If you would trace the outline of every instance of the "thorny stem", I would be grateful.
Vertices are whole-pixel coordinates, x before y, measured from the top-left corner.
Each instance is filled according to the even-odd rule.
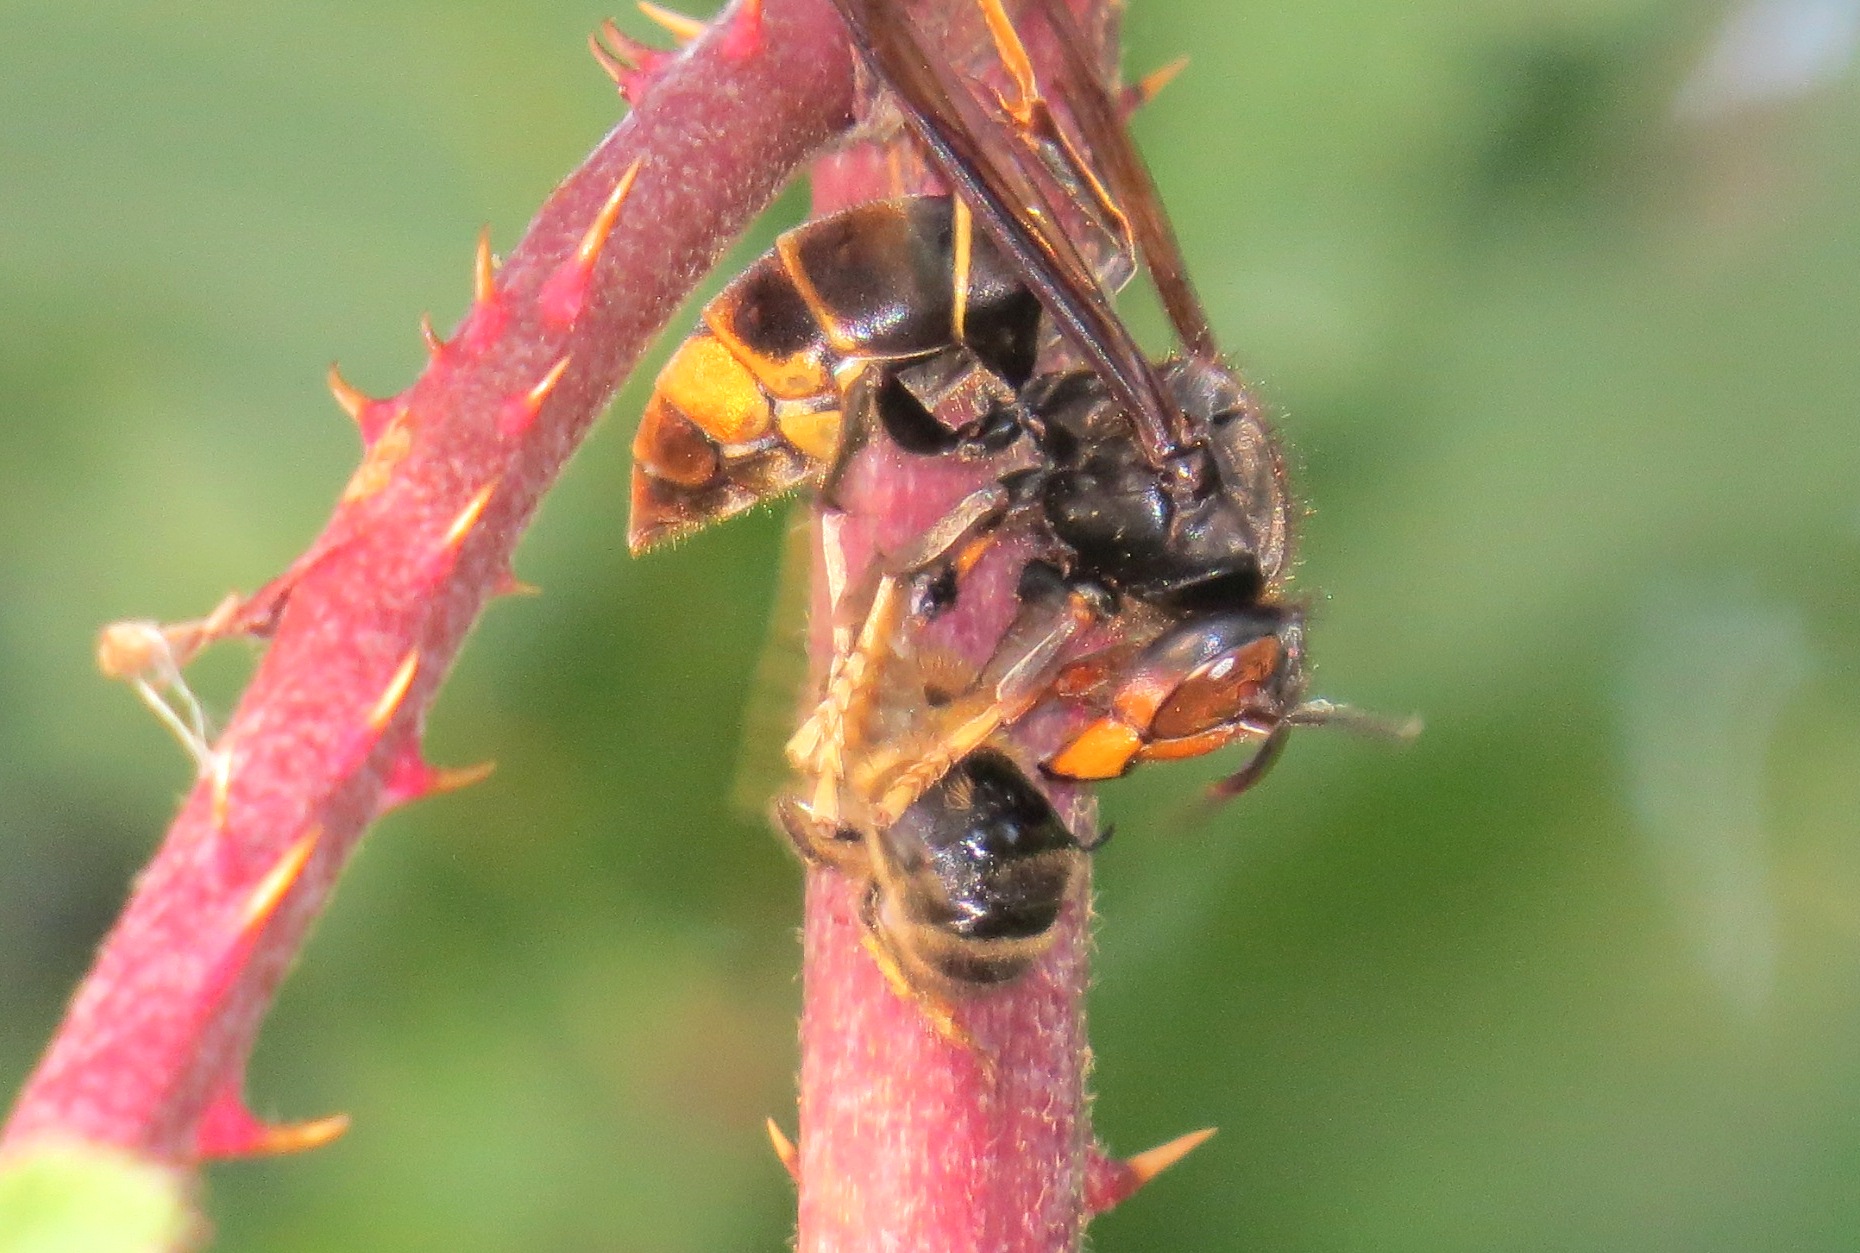
[[[808,873],[806,904],[799,1153],[799,1253],[855,1253],[883,1249],[976,1253],[1056,1253],[1077,1248],[1089,1214],[1116,1205],[1164,1163],[1112,1162],[1094,1146],[1086,1106],[1089,1057],[1083,1010],[1088,968],[1089,883],[1082,881],[1060,917],[1053,947],[1030,973],[1007,987],[966,998],[955,1008],[968,1043],[938,1032],[917,1005],[896,993],[865,948],[857,909],[863,887],[829,868]],[[837,510],[817,521],[813,648],[817,664],[830,656],[832,610],[821,574],[830,564],[844,571],[842,585],[852,589],[884,554],[901,551],[978,483],[982,470],[907,456],[878,441],[862,452],[835,491]],[[868,144],[815,163],[815,211],[821,215],[851,203],[934,187],[905,154]],[[964,584],[954,646],[976,661],[985,657],[1015,611],[1016,562],[979,566]],[[919,6],[920,17],[944,39],[943,55],[955,66],[988,64],[984,32],[966,3]],[[1102,0],[1066,0],[1109,51],[1113,7]],[[1027,32],[1036,57],[1038,29]]]
[[[651,53],[610,30],[602,61],[636,108],[547,201],[501,272],[480,252],[474,306],[406,393],[372,401],[333,379],[369,450],[322,534],[282,577],[194,623],[106,633],[102,661],[152,699],[196,650],[229,633],[268,637],[271,647],[222,738],[198,750],[203,770],[0,1134],[0,1153],[63,1140],[110,1146],[184,1171],[203,1159],[306,1148],[341,1132],[342,1119],[267,1128],[244,1110],[243,1070],[265,1010],[364,827],[383,810],[482,775],[428,767],[417,750],[425,712],[468,630],[491,595],[514,587],[509,558],[525,523],[614,388],[701,274],[800,161],[848,125],[854,100],[848,47],[828,0],[764,0],[742,0],[679,56]],[[973,1046],[947,1040],[889,986],[861,943],[856,883],[819,869],[807,881],[799,1178],[801,1253],[879,1249],[1048,1253],[1076,1248],[1088,1215],[1114,1206],[1201,1138],[1196,1135],[1119,1163],[1094,1146],[1085,1113],[1088,884],[1066,905],[1046,959],[1010,988],[968,1001],[960,1013]],[[846,511],[820,537],[853,577],[927,527],[976,481],[968,468],[875,449],[861,455],[839,492]],[[865,143],[816,165],[816,211],[926,186],[878,146]],[[957,647],[984,654],[1014,611],[1012,562],[977,568],[964,593]],[[974,59],[982,37],[965,0],[925,0],[917,11],[953,56]],[[1064,0],[1101,36],[1115,11],[1109,0]],[[822,602],[814,650],[826,649]]]
[[[1087,1121],[1085,1109],[1088,884],[1082,881],[1057,924],[1055,946],[1033,970],[1004,989],[966,998],[956,1008],[971,1044],[940,1035],[918,1005],[896,993],[864,947],[857,907],[863,886],[832,870],[816,868],[807,877],[799,1162],[799,1253],[934,1249],[958,1253],[1054,1253],[1075,1248],[1086,1218]],[[820,537],[857,570],[885,551],[895,551],[937,519],[972,482],[949,466],[908,464],[896,455],[871,457],[857,466],[839,495],[848,512]],[[974,576],[963,599],[986,615],[971,636],[982,647],[1004,627],[998,613],[1013,610],[1013,582],[998,568],[985,589]]]
[[[538,501],[644,346],[715,258],[804,158],[847,123],[852,81],[843,32],[827,0],[768,0],[758,38],[724,20],[682,55],[628,81],[636,107],[551,196],[500,273],[481,265],[479,299],[411,388],[394,400],[369,402],[343,388],[370,449],[322,535],[284,577],[214,620],[221,631],[269,635],[269,651],[14,1109],[0,1143],[8,1151],[61,1138],[111,1146],[183,1168],[205,1158],[318,1143],[340,1127],[262,1128],[238,1104],[243,1070],[265,1009],[366,824],[385,808],[455,781],[421,763],[417,747],[425,712],[468,630],[491,595],[508,584],[511,551]],[[638,178],[615,215],[602,213],[634,163]]]

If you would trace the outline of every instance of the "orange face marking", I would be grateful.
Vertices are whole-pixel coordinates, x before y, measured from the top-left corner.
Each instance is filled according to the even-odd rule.
[[[805,455],[818,462],[828,462],[835,456],[839,443],[843,417],[839,409],[785,415],[778,419],[778,427],[785,438]]]
[[[754,376],[727,346],[713,336],[700,334],[686,340],[660,373],[655,390],[711,437],[723,444],[739,444],[758,438],[771,428],[773,417],[770,403]]]
[[[1143,744],[1138,730],[1114,718],[1103,718],[1087,727],[1045,765],[1046,771],[1059,777],[1076,780],[1098,780],[1118,777],[1129,770]]]
[[[1176,676],[1156,673],[1139,673],[1118,690],[1113,701],[1113,708],[1120,717],[1137,726],[1147,727],[1165,701],[1177,690]]]
[[[649,404],[636,433],[632,450],[636,466],[655,477],[677,485],[693,488],[705,486],[718,475],[721,463],[718,449],[693,422],[656,393]]]

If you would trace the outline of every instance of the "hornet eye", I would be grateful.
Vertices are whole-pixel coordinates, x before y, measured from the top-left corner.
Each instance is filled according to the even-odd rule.
[[[1284,651],[1277,636],[1267,635],[1230,649],[1190,672],[1160,706],[1149,730],[1158,739],[1182,738],[1235,722],[1242,714],[1262,704],[1261,695],[1279,669]]]

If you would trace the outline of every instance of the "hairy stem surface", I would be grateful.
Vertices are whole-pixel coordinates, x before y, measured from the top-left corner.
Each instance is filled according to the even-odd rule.
[[[646,343],[723,249],[804,158],[848,121],[851,71],[840,24],[826,0],[768,0],[759,30],[723,20],[687,49],[626,84],[636,107],[550,197],[501,271],[481,264],[478,299],[411,388],[393,399],[371,402],[339,386],[369,449],[322,534],[290,571],[251,599],[226,605],[196,634],[265,634],[271,646],[225,732],[204,757],[203,770],[14,1108],[0,1144],[9,1151],[53,1139],[95,1142],[182,1167],[205,1157],[273,1151],[316,1139],[258,1125],[238,1104],[243,1070],[264,1012],[363,829],[384,808],[457,781],[422,764],[417,747],[424,714],[479,610],[509,579],[510,554],[538,501]],[[637,177],[622,200],[614,194],[637,162]]]
[[[864,886],[831,869],[814,868],[807,877],[798,1184],[800,1253],[933,1249],[950,1253],[1057,1253],[1077,1247],[1086,1222],[1092,1142],[1086,1108],[1089,881],[1082,876],[1055,929],[1054,946],[1031,972],[1010,985],[964,998],[954,1008],[969,1044],[938,1032],[918,1005],[897,993],[866,949],[858,909]],[[906,456],[878,440],[860,454],[837,489],[835,514],[816,521],[815,662],[830,659],[832,611],[820,575],[827,563],[845,571],[844,587],[860,587],[875,563],[905,549],[987,474],[947,459]],[[874,144],[815,163],[815,214],[886,196],[940,189],[907,154]],[[955,609],[957,645],[974,662],[986,656],[1015,612],[1015,565],[978,570]],[[955,66],[990,64],[989,46],[967,0],[920,6],[919,17]],[[1074,4],[1094,32],[1105,28],[1105,6],[1091,0]]]

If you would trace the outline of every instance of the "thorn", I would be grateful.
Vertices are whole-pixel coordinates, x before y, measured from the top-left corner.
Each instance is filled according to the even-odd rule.
[[[383,429],[391,422],[396,406],[391,402],[371,398],[346,381],[336,364],[332,362],[327,373],[327,386],[338,404],[354,421],[366,445],[373,445]]]
[[[1148,104],[1189,65],[1190,57],[1185,54],[1177,57],[1145,75],[1127,88],[1123,94],[1123,106],[1126,116]]]
[[[581,266],[591,268],[616,223],[619,212],[631,190],[643,158],[636,158],[623,174],[577,247],[574,258]]]
[[[337,1114],[319,1119],[287,1124],[267,1124],[251,1113],[240,1096],[238,1084],[234,1082],[223,1089],[212,1101],[202,1115],[195,1132],[195,1153],[201,1159],[222,1159],[273,1155],[303,1151],[329,1144],[346,1132],[351,1122],[347,1114]]]
[[[1177,1162],[1216,1134],[1217,1129],[1210,1127],[1191,1132],[1123,1160],[1112,1158],[1095,1144],[1088,1152],[1086,1193],[1088,1209],[1094,1214],[1106,1212],[1127,1200],[1163,1171]]]
[[[528,597],[541,595],[541,589],[535,585],[519,580],[512,571],[506,570],[499,577],[492,589],[494,596],[513,596]]]
[[[448,768],[435,767],[422,760],[417,748],[410,745],[389,767],[383,786],[381,806],[384,810],[398,807],[423,798],[463,789],[487,778],[495,771],[495,762],[487,761],[466,767]]]
[[[615,84],[621,96],[630,104],[637,104],[675,54],[650,47],[628,36],[610,19],[605,19],[598,31],[589,35],[589,49],[599,65]]]
[[[705,21],[653,3],[648,0],[638,0],[637,8],[643,15],[666,31],[681,44],[689,43],[703,34],[707,25]]]
[[[501,485],[502,475],[482,488],[470,499],[455,518],[435,549],[429,554],[420,571],[421,581],[430,586],[438,586],[453,570],[464,542]]]
[[[608,50],[601,40],[599,32],[591,32],[588,38],[588,49],[601,69],[624,95],[626,82],[634,73],[633,67]]]
[[[1139,1187],[1148,1183],[1161,1173],[1184,1158],[1189,1153],[1213,1137],[1219,1129],[1215,1127],[1207,1127],[1190,1132],[1126,1159],[1125,1164],[1135,1176]]]
[[[432,323],[430,313],[423,313],[421,317],[420,326],[422,337],[432,358],[436,359],[443,355],[447,345],[437,334]]]
[[[797,1148],[793,1141],[788,1137],[773,1117],[765,1119],[766,1131],[776,1156],[791,1178],[798,1186],[800,1182],[800,1167]]]
[[[366,726],[377,734],[384,730],[395,714],[406,695],[417,672],[420,658],[419,650],[415,648],[409,651],[366,719]]]
[[[291,844],[273,867],[263,878],[246,903],[240,922],[240,932],[248,934],[262,927],[275,912],[282,900],[299,878],[321,837],[321,828],[315,825]]]
[[[342,375],[337,363],[332,362],[327,373],[327,383],[330,391],[337,402],[359,426],[370,406],[376,402],[349,383]]]
[[[761,46],[762,8],[763,0],[742,0],[733,12],[719,42],[719,49],[727,57],[734,60],[746,60],[757,53]]]
[[[578,318],[586,301],[589,279],[595,263],[615,224],[640,168],[641,160],[637,158],[622,175],[574,251],[544,283],[537,296],[538,307],[544,319],[560,327],[568,327]]]
[[[538,415],[543,404],[561,379],[570,362],[570,355],[564,354],[529,391],[506,402],[500,414],[498,431],[507,438],[513,438],[525,431]]]
[[[458,547],[479,519],[501,482],[501,476],[480,490],[465,506],[449,528],[442,540],[442,547],[450,549]]]
[[[491,250],[490,231],[488,225],[482,228],[478,238],[474,264],[474,301],[481,304],[489,302],[496,295],[495,280],[497,261]]]

